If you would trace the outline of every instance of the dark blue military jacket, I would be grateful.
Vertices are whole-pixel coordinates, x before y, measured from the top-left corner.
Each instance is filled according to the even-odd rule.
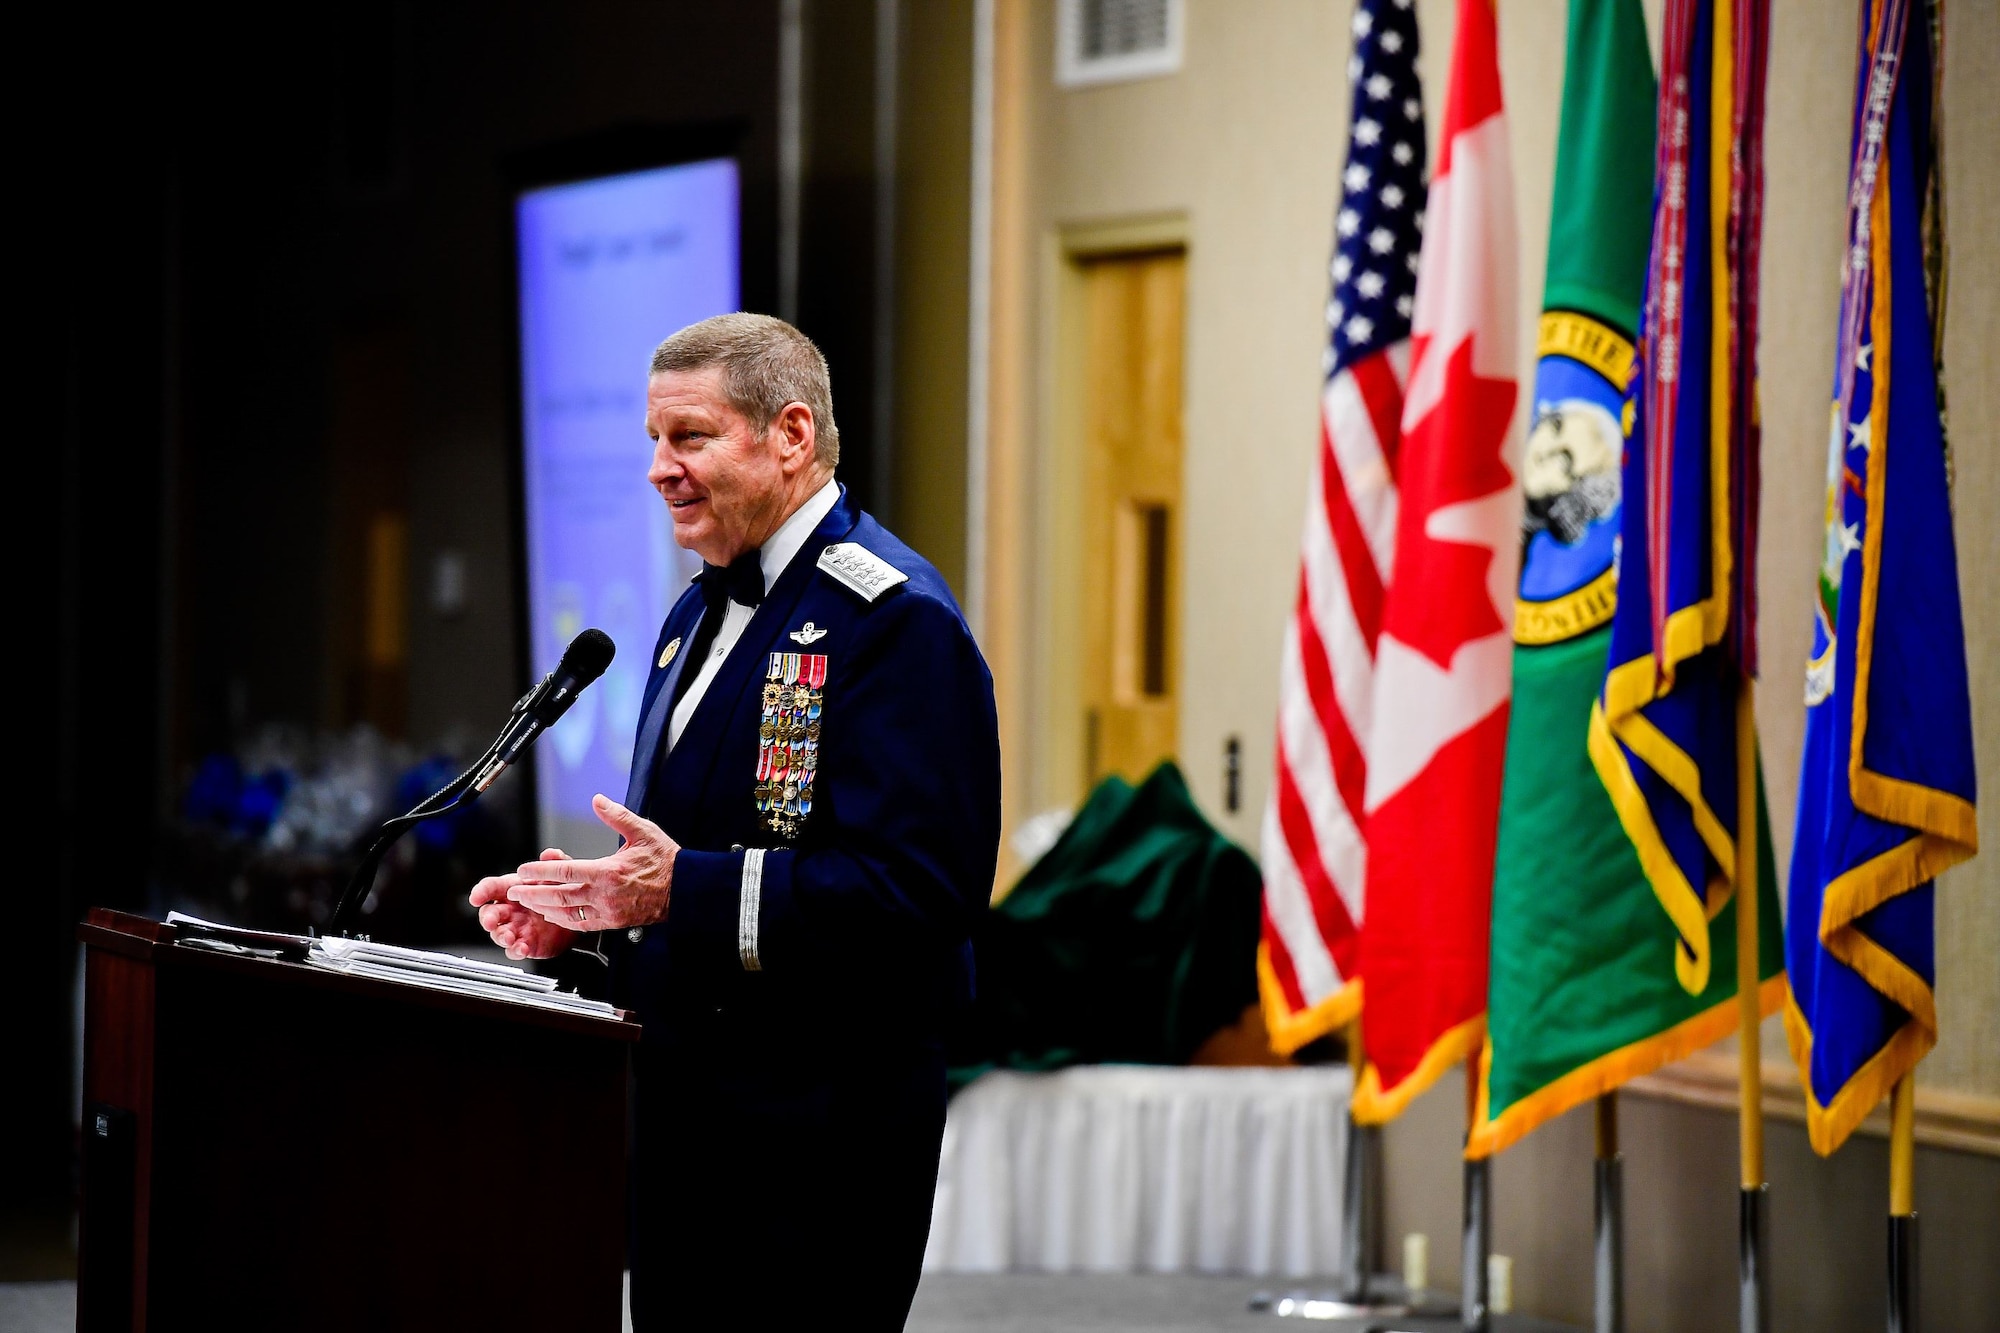
[[[992,679],[959,609],[936,569],[852,505],[845,491],[769,590],[668,755],[661,752],[679,674],[699,669],[693,648],[705,604],[693,589],[672,608],[655,646],[627,803],[679,842],[666,921],[637,933],[611,932],[614,994],[643,1020],[634,1102],[632,1292],[635,1326],[643,1330],[722,1328],[794,1300],[841,1312],[847,1327],[900,1329],[915,1288],[928,1226],[946,1103],[943,1032],[973,987],[970,934],[991,893],[999,834],[999,753]],[[755,848],[764,850],[755,919],[745,921],[744,867]],[[783,743],[790,773],[774,785],[772,754]],[[746,966],[744,940],[754,925],[754,968]]]
[[[846,488],[777,580],[706,691],[671,754],[662,755],[671,700],[682,671],[699,671],[691,650],[705,604],[693,587],[671,609],[654,650],[626,803],[679,841],[667,920],[619,950],[618,974],[652,1041],[744,1005],[747,1025],[863,1021],[878,1029],[935,1036],[973,985],[969,930],[991,895],[999,832],[999,753],[992,679],[950,590],[932,566],[853,505]],[[770,685],[791,694],[782,673],[822,657],[807,811],[798,809],[796,772],[790,813],[758,809]],[[739,948],[744,860],[748,848],[765,848],[755,936],[760,972],[747,972]],[[872,597],[855,588],[887,581]]]

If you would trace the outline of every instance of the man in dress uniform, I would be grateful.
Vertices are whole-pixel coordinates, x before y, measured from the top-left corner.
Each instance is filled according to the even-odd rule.
[[[843,1327],[901,1329],[915,1289],[928,1230],[945,1110],[944,1029],[972,992],[971,927],[991,895],[999,832],[999,752],[992,677],[939,572],[857,507],[834,477],[839,448],[825,361],[806,336],[775,318],[733,313],[685,328],[662,343],[652,359],[645,426],[656,445],[648,477],[670,508],[677,542],[701,554],[707,567],[668,615],[655,648],[625,803],[595,797],[596,814],[624,840],[614,855],[583,861],[551,849],[513,874],[482,880],[470,894],[485,929],[515,958],[554,956],[585,932],[608,932],[615,994],[641,1016],[633,1152],[632,1307],[638,1329],[704,1329],[832,1317]],[[614,1166],[621,1144],[567,1141],[553,1124],[546,1143],[523,1145],[524,1159],[551,1153],[586,1171]],[[535,1260],[561,1263],[559,1229]]]

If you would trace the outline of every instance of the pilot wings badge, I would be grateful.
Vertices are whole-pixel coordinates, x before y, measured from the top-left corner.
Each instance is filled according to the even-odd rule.
[[[815,623],[807,620],[801,629],[791,632],[789,637],[796,642],[805,646],[809,646],[827,634],[827,630],[816,627]]]
[[[825,655],[774,652],[769,655],[766,684],[763,688],[754,802],[764,828],[790,841],[812,811],[828,660]],[[814,628],[810,623],[793,638]]]

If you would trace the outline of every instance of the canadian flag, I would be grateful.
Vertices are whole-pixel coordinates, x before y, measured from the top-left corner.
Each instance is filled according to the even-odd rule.
[[[1518,393],[1516,255],[1510,166],[1492,0],[1459,0],[1440,157],[1432,183],[1417,286],[1410,375],[1404,401],[1394,575],[1385,597],[1377,657],[1365,798],[1367,913],[1359,937],[1367,1065],[1353,1105],[1357,1120],[1380,1123],[1394,1117],[1438,1075],[1481,1046],[1486,1005],[1491,887],[1510,697],[1513,610],[1521,515],[1513,418]]]

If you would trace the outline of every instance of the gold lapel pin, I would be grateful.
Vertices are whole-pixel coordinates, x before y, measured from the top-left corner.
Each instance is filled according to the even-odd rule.
[[[680,647],[682,639],[677,637],[665,646],[658,660],[658,666],[665,669],[670,663]]]

